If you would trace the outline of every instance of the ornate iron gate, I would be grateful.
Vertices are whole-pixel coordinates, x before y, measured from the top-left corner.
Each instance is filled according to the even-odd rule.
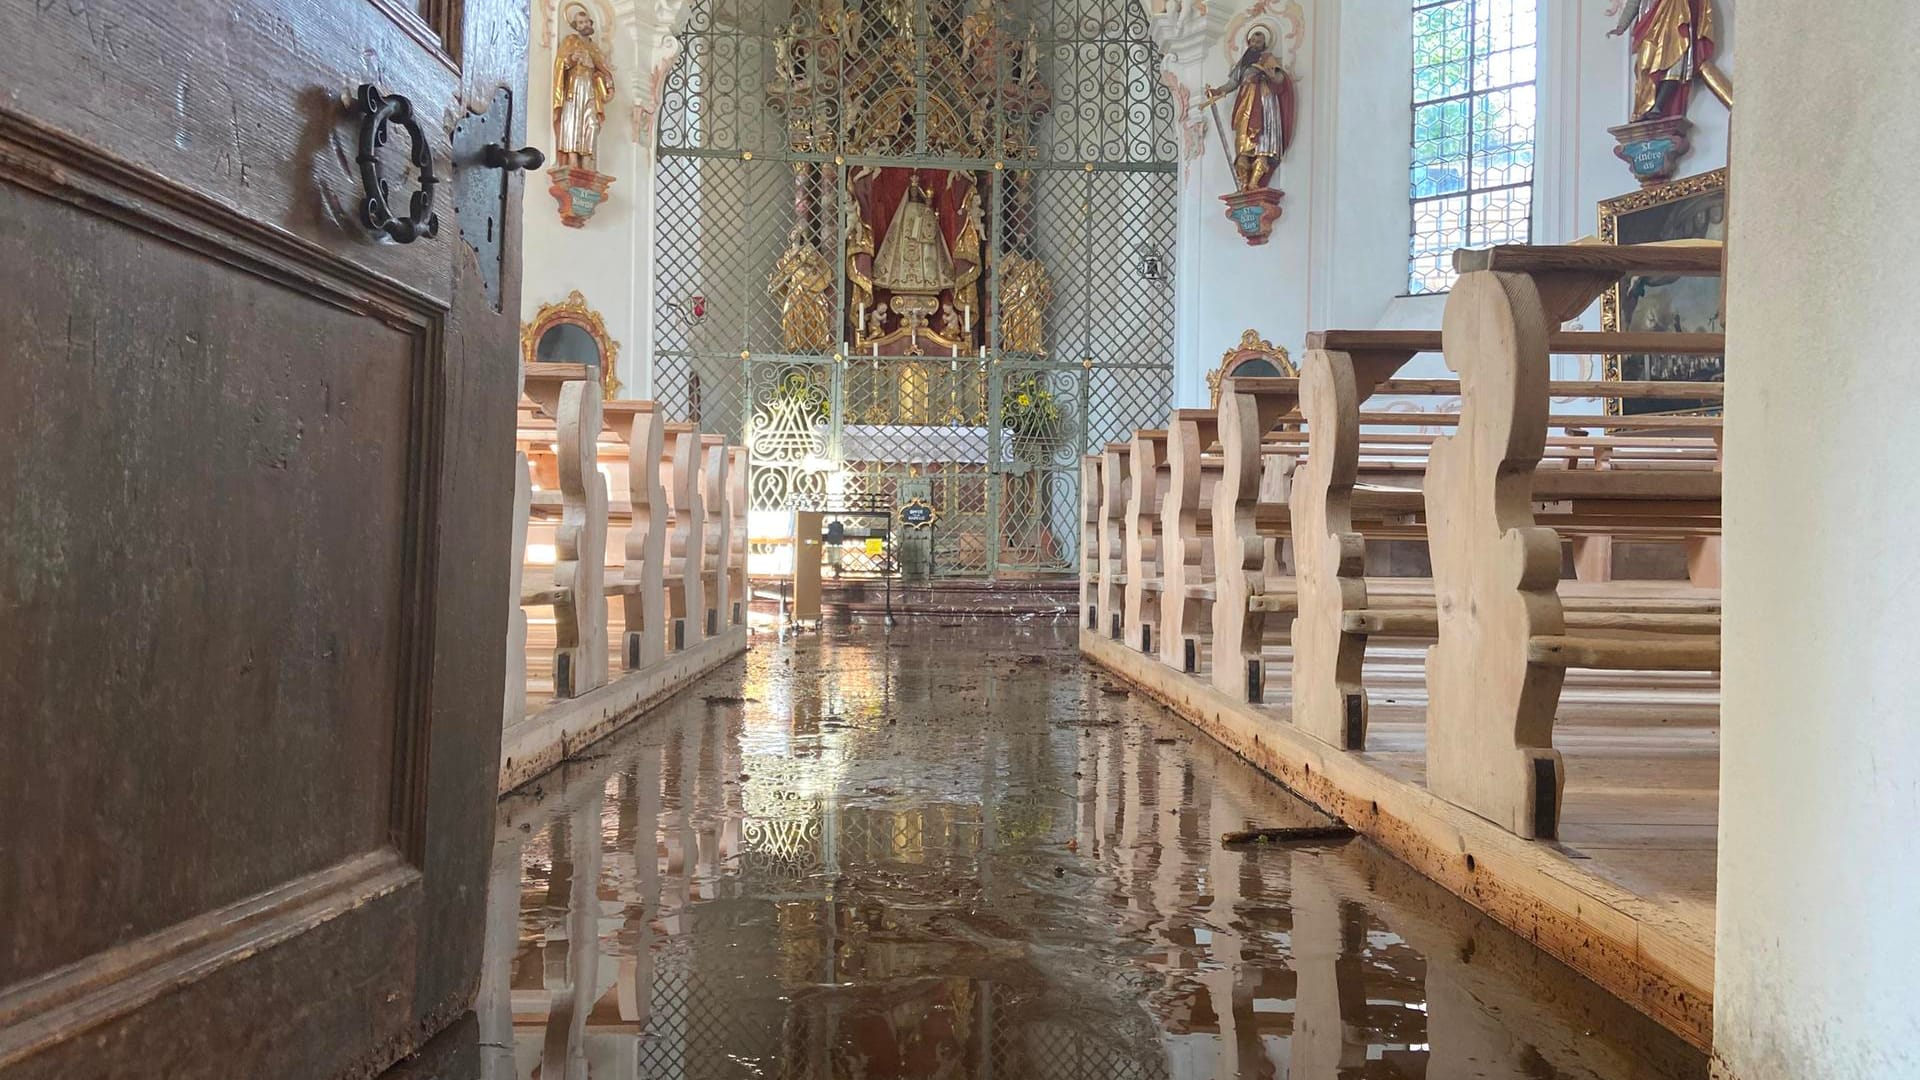
[[[663,91],[656,156],[654,375],[655,395],[708,429],[742,435],[752,451],[751,507],[770,511],[851,494],[896,498],[904,483],[938,510],[926,573],[973,578],[1008,572],[1066,573],[1076,567],[1078,456],[1163,416],[1172,396],[1175,153],[1172,106],[1138,0],[696,0]]]

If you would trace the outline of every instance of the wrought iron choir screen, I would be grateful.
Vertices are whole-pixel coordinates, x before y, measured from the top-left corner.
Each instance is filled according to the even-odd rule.
[[[663,92],[656,159],[655,394],[712,430],[742,434],[752,451],[751,504],[762,522],[784,521],[789,507],[835,496],[929,497],[938,514],[932,572],[965,577],[1069,571],[1076,564],[1078,455],[1164,415],[1172,390],[1175,158],[1173,110],[1139,0],[696,0]]]

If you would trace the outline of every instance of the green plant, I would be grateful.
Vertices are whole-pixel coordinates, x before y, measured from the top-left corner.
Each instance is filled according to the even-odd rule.
[[[1003,427],[1016,437],[1043,438],[1056,434],[1061,417],[1061,409],[1052,390],[1048,388],[1041,376],[1035,374],[1018,376],[1008,380],[1004,387],[1002,407]]]

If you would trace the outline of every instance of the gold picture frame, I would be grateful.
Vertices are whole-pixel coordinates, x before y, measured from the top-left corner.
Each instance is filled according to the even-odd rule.
[[[1727,168],[1722,168],[1599,202],[1598,207],[1598,239],[1604,244],[1629,244],[1680,239],[1725,239]],[[1610,288],[1602,297],[1601,330],[1614,333],[1626,329],[1664,329],[1692,332],[1717,332],[1723,328],[1722,289],[1720,278],[1685,278],[1656,281],[1630,274]],[[1724,357],[1610,355],[1605,355],[1603,373],[1605,380],[1718,381],[1724,376]],[[1629,410],[1625,399],[1607,398],[1607,413],[1719,413],[1720,405],[1711,402],[1659,401]]]
[[[1257,330],[1250,328],[1244,331],[1238,345],[1226,351],[1220,366],[1207,373],[1206,380],[1209,387],[1213,407],[1218,407],[1222,380],[1243,365],[1256,361],[1265,361],[1273,370],[1261,374],[1298,377],[1299,368],[1291,359],[1288,350],[1261,337]]]
[[[579,290],[572,290],[564,300],[540,306],[532,320],[523,325],[521,333],[522,362],[527,363],[553,360],[594,364],[600,368],[603,397],[608,400],[616,399],[623,387],[615,372],[620,345],[611,336],[600,313],[590,307]],[[576,328],[591,340],[595,358],[575,354],[576,346],[571,350],[563,346],[560,355],[542,355],[542,343],[550,333],[564,326]]]

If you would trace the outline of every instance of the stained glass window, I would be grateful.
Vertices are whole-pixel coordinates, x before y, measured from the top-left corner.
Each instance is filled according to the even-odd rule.
[[[1452,282],[1451,255],[1455,248],[1529,242],[1536,114],[1537,0],[1422,0],[1413,7],[1413,70],[1409,294],[1444,292]]]

